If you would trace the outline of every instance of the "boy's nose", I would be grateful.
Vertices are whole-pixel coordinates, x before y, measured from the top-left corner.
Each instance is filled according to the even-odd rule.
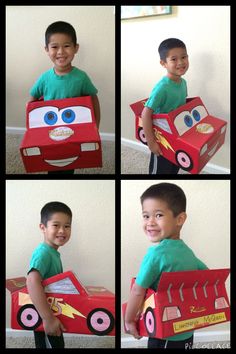
[[[150,225],[155,224],[155,217],[153,216],[154,217],[150,217],[148,221],[149,226]]]
[[[63,53],[63,47],[58,47],[58,53]]]

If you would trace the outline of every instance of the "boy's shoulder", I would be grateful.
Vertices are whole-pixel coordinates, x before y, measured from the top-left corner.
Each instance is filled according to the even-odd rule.
[[[86,77],[88,76],[86,72],[76,67],[73,67],[72,72],[71,70],[71,74],[75,75],[76,76],[82,77]]]

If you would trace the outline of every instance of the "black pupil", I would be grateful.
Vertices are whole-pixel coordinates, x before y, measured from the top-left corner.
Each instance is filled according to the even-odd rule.
[[[53,114],[51,113],[48,114],[48,119],[51,120],[54,118]]]
[[[97,321],[98,324],[102,324],[103,322],[103,321],[100,317]]]
[[[32,320],[32,315],[30,314],[27,315],[27,320]]]
[[[65,114],[66,117],[69,118],[71,117],[71,112],[70,111],[66,111]]]

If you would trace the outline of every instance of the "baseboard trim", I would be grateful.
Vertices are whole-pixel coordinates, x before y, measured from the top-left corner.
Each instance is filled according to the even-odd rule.
[[[145,153],[149,153],[149,150],[147,146],[141,143],[127,139],[123,138],[121,138],[121,145],[123,145],[142,152]],[[230,174],[230,170],[224,167],[210,163],[209,163],[204,167],[203,172],[205,172],[211,174]]]
[[[198,329],[198,331],[194,333],[194,342],[197,343],[218,342],[230,341],[230,332],[229,330],[215,331],[199,331]],[[125,338],[121,338],[121,348],[131,348],[146,347],[147,343],[147,339],[148,338],[144,337],[139,340],[137,340],[131,337],[123,337]]]
[[[16,134],[23,135],[25,133],[26,129],[27,128],[17,127],[8,127],[10,126],[6,127],[6,134]],[[106,133],[100,132],[100,136],[102,141],[110,141],[114,142],[115,140],[115,134],[113,133]]]

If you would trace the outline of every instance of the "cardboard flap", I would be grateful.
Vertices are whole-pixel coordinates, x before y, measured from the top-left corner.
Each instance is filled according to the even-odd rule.
[[[139,101],[130,105],[131,108],[135,114],[135,115],[139,115],[137,116],[141,115],[142,111],[143,111],[144,105],[147,100],[148,99],[144,99],[144,100]]]
[[[7,279],[6,282],[6,288],[12,293],[21,289],[25,287],[26,285],[26,277],[19,277],[17,278]]]
[[[159,283],[157,291],[162,291],[167,290],[171,284],[171,289],[188,288],[197,287],[206,285],[219,285],[225,282],[229,274],[230,269],[225,269],[201,270],[188,271],[174,272],[163,272]]]

